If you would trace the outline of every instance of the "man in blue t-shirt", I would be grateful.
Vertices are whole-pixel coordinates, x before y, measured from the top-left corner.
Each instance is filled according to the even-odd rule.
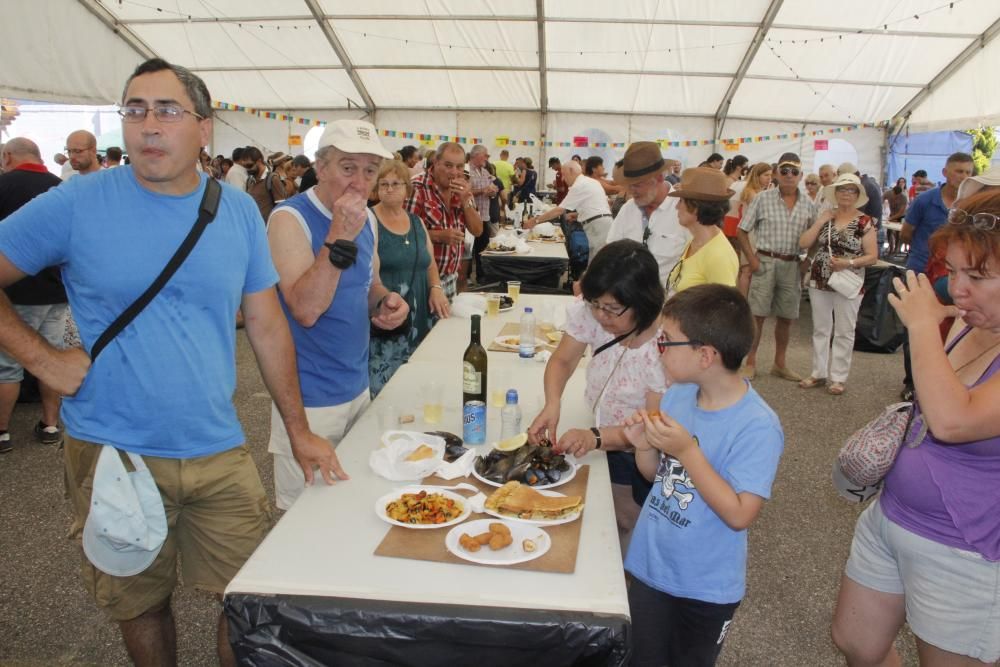
[[[629,592],[633,634],[633,665],[714,665],[736,610],[745,593],[747,562],[747,528],[755,521],[770,494],[784,442],[780,422],[774,413],[738,371],[753,341],[754,326],[749,305],[736,288],[707,283],[678,292],[663,307],[663,337],[659,342],[664,370],[675,381],[662,398],[659,416],[641,411],[626,420],[626,435],[636,448],[636,462],[643,475],[654,483],[635,526],[624,568],[634,576]]]
[[[973,175],[974,165],[971,155],[961,152],[956,152],[949,156],[942,171],[945,181],[942,185],[924,192],[915,198],[907,209],[900,234],[901,242],[909,245],[906,268],[917,273],[925,273],[930,257],[929,240],[932,234],[947,221],[948,213],[956,201],[959,187],[964,180]],[[904,387],[901,396],[904,400],[913,400],[913,383],[908,338],[904,342]]]
[[[269,217],[268,238],[278,275],[280,300],[294,339],[303,400],[311,429],[326,438],[331,452],[370,402],[368,364],[370,326],[393,330],[405,320],[409,311],[407,301],[381,284],[375,216],[366,206],[368,194],[373,190],[382,160],[393,156],[379,143],[376,129],[368,122],[344,119],[329,124],[320,139],[316,156],[317,184],[308,191],[284,201]],[[274,455],[274,476],[277,507],[288,510],[304,489],[284,424],[276,418],[280,405],[274,404],[268,450]]]
[[[278,405],[304,478],[311,482],[317,467],[327,482],[346,477],[331,449],[308,428],[296,376],[292,341],[273,287],[277,280],[258,211],[248,195],[224,185],[217,213],[184,263],[147,307],[91,362],[88,352],[107,327],[154,281],[194,224],[209,179],[196,170],[200,149],[212,139],[211,97],[204,83],[189,71],[154,58],[140,65],[128,80],[122,99],[123,136],[132,165],[74,179],[33,199],[0,224],[0,287],[50,266],[59,266],[85,349],[56,349],[16,316],[7,297],[0,295],[0,347],[64,398],[66,480],[74,512],[73,535],[78,537],[91,517],[91,488],[114,489],[122,478],[105,478],[97,463],[100,452],[118,454],[107,445],[140,457],[154,479],[166,519],[166,536],[147,550],[152,558],[139,573],[127,577],[89,550],[83,564],[84,583],[99,604],[119,623],[129,655],[135,664],[176,663],[176,632],[170,607],[179,554],[185,583],[220,595],[269,529],[267,500],[231,401],[235,383],[235,313],[241,307],[265,384]],[[218,623],[220,664],[235,664],[225,622]],[[143,515],[156,514],[147,503],[140,508]],[[117,542],[112,553],[131,549]]]

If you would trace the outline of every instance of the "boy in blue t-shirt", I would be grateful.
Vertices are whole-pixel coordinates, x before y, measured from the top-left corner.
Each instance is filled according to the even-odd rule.
[[[660,403],[661,415],[640,411],[626,421],[626,434],[635,447],[638,468],[655,483],[642,509],[624,565],[634,577],[629,592],[634,644],[633,665],[714,666],[733,616],[745,591],[748,526],[756,519],[770,490],[783,447],[783,433],[776,415],[738,372],[753,340],[753,322],[748,303],[736,289],[716,284],[694,286],[675,295],[664,306],[663,336],[658,342],[664,369],[674,382]]]

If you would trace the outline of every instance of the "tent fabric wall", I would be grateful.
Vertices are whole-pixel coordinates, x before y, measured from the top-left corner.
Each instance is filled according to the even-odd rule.
[[[921,169],[926,170],[930,179],[936,183],[942,180],[941,171],[948,156],[956,152],[972,153],[972,137],[964,132],[942,131],[940,132],[914,133],[906,132],[890,138],[887,161],[888,183],[891,184],[901,177],[905,178],[909,186],[913,172]]]
[[[75,104],[106,104],[119,102],[123,85],[131,73],[144,59],[90,13],[76,3],[17,0],[0,3],[0,15],[4,28],[0,48],[1,75],[0,80],[0,97]]]

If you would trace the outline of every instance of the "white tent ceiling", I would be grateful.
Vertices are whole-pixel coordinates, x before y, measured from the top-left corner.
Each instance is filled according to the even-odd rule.
[[[979,78],[999,56],[1000,2],[993,0],[846,0],[828,3],[803,0],[435,0],[82,0],[13,0],[0,7],[9,29],[0,50],[19,50],[20,43],[56,47],[44,60],[52,69],[10,67],[29,58],[7,57],[0,95],[64,101],[115,102],[126,72],[145,56],[154,54],[199,72],[217,100],[268,110],[491,110],[679,116],[714,120],[717,136],[726,134],[725,121],[744,120],[843,125],[884,121],[913,110],[912,122],[939,128],[955,119],[1000,122],[1000,92]],[[949,86],[959,97],[937,94]],[[90,50],[83,35],[92,35]]]

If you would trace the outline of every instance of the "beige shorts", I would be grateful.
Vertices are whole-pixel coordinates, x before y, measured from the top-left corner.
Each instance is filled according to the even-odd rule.
[[[117,577],[100,572],[83,556],[82,572],[85,585],[98,604],[117,621],[130,620],[159,607],[170,597],[177,583],[177,562],[179,553],[184,584],[220,594],[267,534],[271,525],[269,502],[246,444],[212,455],[188,459],[172,459],[147,456],[143,457],[161,493],[168,526],[168,534],[159,554],[147,570],[131,577]],[[70,537],[79,541],[89,509],[94,469],[102,446],[74,439],[66,435],[64,453],[68,490],[74,514],[74,522]]]
[[[275,406],[272,402],[271,429],[268,449],[274,456],[274,475],[276,504],[279,509],[288,510],[305,488],[304,472],[292,455],[291,445],[282,420]],[[368,388],[348,403],[328,407],[314,408],[304,408],[311,432],[328,439],[334,450],[346,433],[371,402]]]
[[[759,255],[760,267],[752,276],[748,297],[753,315],[757,317],[765,317],[772,316],[792,320],[798,319],[801,296],[801,287],[800,264],[796,261],[786,261]]]

